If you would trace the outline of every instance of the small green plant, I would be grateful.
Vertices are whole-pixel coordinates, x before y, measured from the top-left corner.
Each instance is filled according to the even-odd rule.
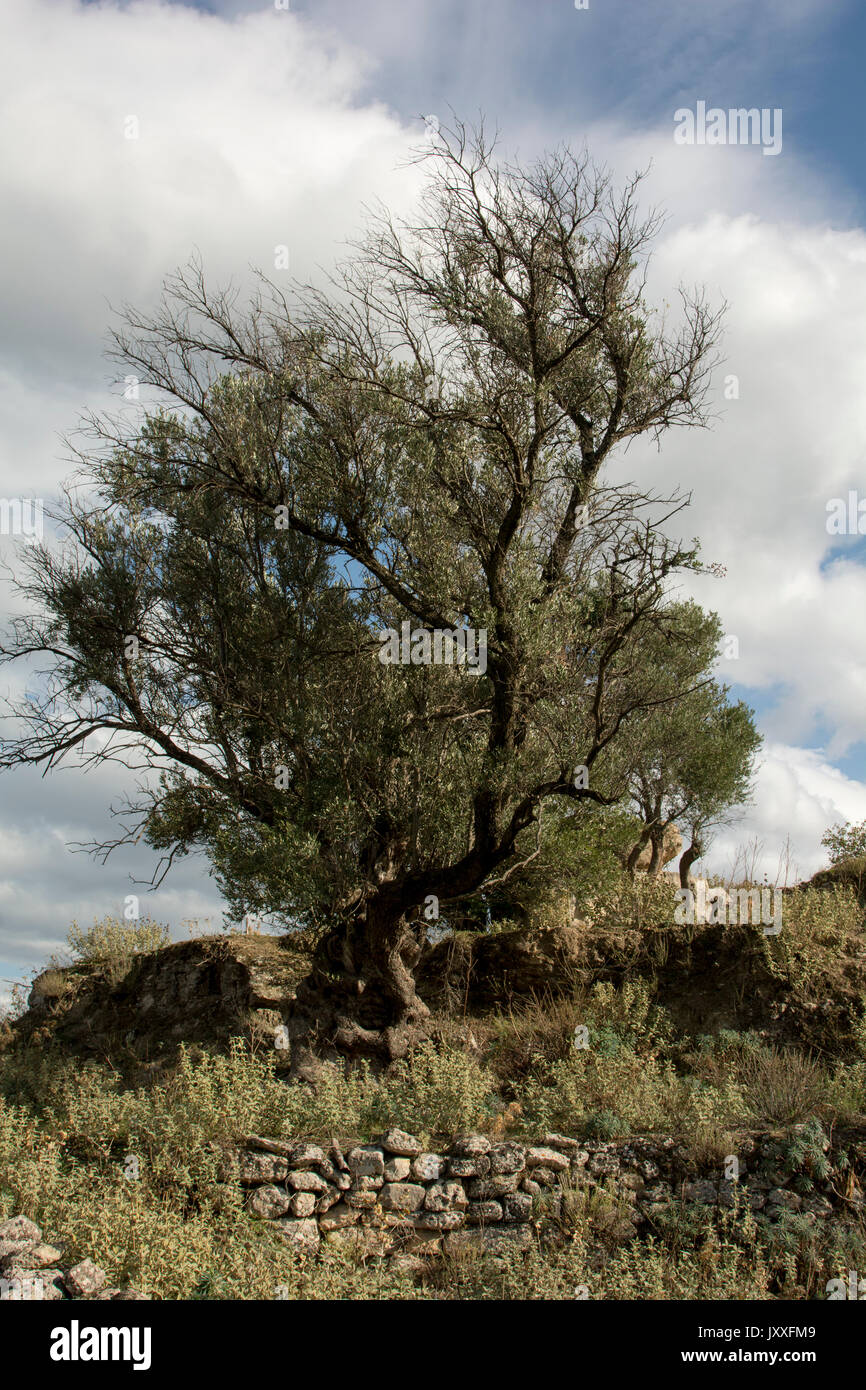
[[[822,1180],[827,1178],[830,1172],[830,1165],[826,1155],[831,1143],[820,1122],[815,1116],[804,1123],[796,1127],[787,1138],[782,1148],[782,1157],[786,1168],[793,1173],[808,1174]]]
[[[95,920],[92,927],[84,929],[74,920],[67,935],[67,945],[75,963],[96,965],[106,969],[114,983],[128,972],[135,955],[159,951],[170,944],[170,932],[168,927],[148,919],[127,922],[107,914],[104,918]]]
[[[655,1053],[663,1049],[672,1039],[672,1025],[667,1013],[655,1004],[651,985],[643,979],[626,979],[618,990],[610,983],[596,983],[590,994],[590,1013],[595,1026],[594,1032],[601,1045],[615,1034],[619,1043],[632,1048],[639,1053]]]
[[[605,1141],[626,1136],[629,1132],[629,1124],[613,1111],[605,1109],[590,1114],[585,1117],[583,1124],[583,1136],[588,1139]]]

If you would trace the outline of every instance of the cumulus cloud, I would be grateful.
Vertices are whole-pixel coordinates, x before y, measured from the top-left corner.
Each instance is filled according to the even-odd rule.
[[[866,344],[858,327],[866,311],[866,235],[861,231],[712,214],[665,239],[659,246],[656,283],[667,288],[678,278],[724,287],[730,305],[725,346],[726,361],[717,376],[714,394],[720,417],[708,433],[671,434],[659,456],[640,446],[627,454],[628,472],[652,478],[663,488],[678,481],[692,490],[692,505],[682,524],[687,533],[701,536],[706,557],[727,566],[725,581],[701,581],[691,586],[696,597],[721,613],[726,631],[738,637],[739,655],[721,666],[725,679],[774,695],[768,731],[785,742],[807,742],[829,726],[828,754],[841,757],[863,737],[866,568],[844,554],[824,564],[834,540],[827,532],[827,502],[862,484],[866,443],[866,403],[860,385],[866,372]]]
[[[288,246],[291,272],[303,275],[332,260],[341,242],[356,226],[360,204],[375,194],[403,204],[413,181],[396,167],[406,154],[406,132],[379,101],[355,102],[362,63],[335,44],[323,47],[295,15],[272,8],[233,23],[185,7],[151,3],[91,6],[65,0],[34,7],[25,0],[7,0],[0,14],[0,123],[3,129],[3,188],[8,215],[0,228],[0,290],[5,304],[1,358],[46,388],[62,380],[93,388],[93,362],[108,315],[107,301],[150,299],[162,276],[197,247],[216,279],[244,273],[250,263],[274,271],[274,246]]]
[[[827,855],[820,843],[822,833],[835,823],[866,820],[866,785],[850,778],[830,763],[821,751],[770,742],[763,751],[757,775],[754,801],[736,822],[718,834],[706,860],[714,873],[728,873],[738,860],[741,868],[745,857],[759,877],[766,872],[771,882],[780,881],[796,882],[812,874],[827,863]]]

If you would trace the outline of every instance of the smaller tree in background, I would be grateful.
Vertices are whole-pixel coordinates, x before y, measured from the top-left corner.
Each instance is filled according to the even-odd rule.
[[[860,822],[837,823],[827,829],[821,840],[821,844],[827,849],[832,867],[850,859],[866,856],[866,819]]]
[[[609,760],[610,787],[618,789],[609,803],[581,809],[579,816],[571,805],[548,808],[539,853],[485,885],[484,899],[448,925],[479,930],[496,920],[543,921],[552,909],[558,921],[573,911],[578,917],[617,886],[624,865],[632,875],[644,846],[652,845],[648,877],[656,877],[661,867],[665,829],[676,822],[687,841],[679,864],[681,886],[687,887],[692,864],[706,852],[715,828],[732,820],[738,807],[750,797],[753,762],[761,742],[751,710],[742,702],[728,703],[728,689],[712,678],[722,628],[718,617],[689,601],[666,604],[658,626],[642,635],[637,663],[659,693],[659,701],[624,727]]]
[[[717,703],[710,713],[702,732],[702,741],[683,769],[683,788],[688,794],[688,807],[680,819],[686,845],[678,863],[681,887],[688,887],[691,866],[707,852],[715,829],[734,820],[740,806],[751,797],[753,761],[763,739],[755,728],[753,712],[742,702],[732,705],[724,704],[725,688],[712,687]]]
[[[629,794],[644,827],[626,862],[631,873],[646,845],[652,846],[649,874],[654,877],[661,868],[664,834],[669,824],[678,823],[688,840],[680,861],[680,882],[687,887],[691,865],[707,851],[711,830],[730,820],[736,808],[750,798],[753,761],[762,740],[754,725],[753,712],[742,702],[728,703],[729,688],[711,678],[722,630],[717,615],[705,613],[696,603],[688,602],[671,606],[671,631],[678,633],[676,642],[663,632],[654,633],[648,644],[647,658],[674,690],[686,679],[691,688],[683,698],[647,711],[629,731],[635,754],[628,778]]]

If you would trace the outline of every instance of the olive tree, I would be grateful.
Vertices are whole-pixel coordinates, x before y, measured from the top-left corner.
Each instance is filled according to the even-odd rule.
[[[144,770],[121,838],[141,836],[171,859],[196,848],[208,855],[234,908],[257,908],[323,927],[318,951],[288,1023],[300,1065],[310,1048],[397,1058],[425,1031],[427,1012],[413,981],[426,919],[538,854],[552,802],[612,804],[623,796],[625,764],[616,750],[631,722],[684,696],[641,656],[648,635],[664,624],[670,576],[701,567],[696,546],[673,540],[660,522],[678,507],[603,482],[604,462],[631,439],[703,422],[720,314],[687,293],[673,328],[644,302],[646,255],[659,221],[638,215],[635,178],[620,193],[586,155],[560,150],[527,167],[498,163],[484,135],[459,126],[434,149],[423,206],[411,226],[378,216],[326,292],[298,285],[289,298],[265,283],[248,303],[232,290],[212,291],[198,263],[172,277],[155,313],[127,309],[113,344],[124,369],[160,395],[138,422],[94,418],[77,452],[82,474],[57,513],[68,541],[29,550],[23,587],[29,607],[3,646],[6,659],[47,657],[42,687],[17,711],[21,724],[2,761],[54,767],[87,738],[93,757]]]
[[[717,615],[704,613],[693,601],[672,606],[671,617],[679,639],[674,641],[660,630],[648,635],[645,659],[658,665],[660,683],[667,682],[672,692],[691,686],[688,694],[670,704],[651,709],[635,719],[629,732],[632,747],[628,777],[629,797],[644,827],[626,862],[631,872],[646,844],[652,846],[648,872],[655,876],[661,867],[664,831],[676,822],[690,837],[680,859],[680,882],[686,888],[692,864],[706,853],[713,829],[728,822],[751,792],[754,761],[762,740],[755,727],[753,711],[742,701],[730,703],[728,688],[713,677],[722,629]]]

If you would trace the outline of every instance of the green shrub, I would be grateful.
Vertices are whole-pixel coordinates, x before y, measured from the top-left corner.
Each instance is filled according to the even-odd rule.
[[[828,1081],[826,1096],[827,1107],[839,1121],[863,1124],[866,1119],[866,1061],[858,1061],[849,1065],[837,1065]]]
[[[500,1109],[494,1077],[479,1061],[462,1049],[423,1045],[406,1059],[395,1064],[382,1082],[379,1112],[390,1124],[400,1117],[409,1130],[417,1130],[428,1135],[449,1134],[462,1129],[485,1128]]]
[[[782,1147],[782,1155],[785,1166],[790,1173],[808,1173],[819,1179],[828,1178],[830,1167],[826,1154],[830,1141],[817,1117],[813,1117],[794,1130],[786,1139]]]
[[[128,922],[107,914],[103,919],[95,920],[93,926],[87,929],[81,928],[74,920],[67,935],[67,944],[72,957],[76,963],[97,965],[105,969],[115,983],[127,973],[136,955],[160,950],[170,944],[170,932],[168,927],[148,919]]]
[[[654,1130],[662,1126],[666,1113],[664,1095],[674,1081],[669,1064],[623,1049],[614,1056],[602,1056],[589,1049],[576,1051],[570,1058],[553,1064],[528,1080],[517,1093],[523,1107],[523,1128],[529,1134],[551,1129],[567,1133],[583,1132],[588,1116],[601,1112],[614,1113],[631,1131]]]
[[[674,912],[677,905],[676,886],[667,878],[661,876],[654,878],[644,873],[633,875],[620,871],[606,885],[604,889],[593,896],[588,906],[593,925],[605,929],[629,928],[637,930],[650,929],[674,923]]]
[[[600,1110],[586,1116],[583,1123],[583,1134],[585,1138],[604,1141],[626,1136],[629,1132],[629,1125],[611,1110]]]
[[[673,1030],[671,1022],[665,1011],[654,1003],[652,987],[643,979],[625,980],[619,989],[608,983],[597,983],[589,994],[589,1010],[596,1035],[609,1037],[612,1033],[639,1052],[653,1052],[666,1048],[672,1040]]]

